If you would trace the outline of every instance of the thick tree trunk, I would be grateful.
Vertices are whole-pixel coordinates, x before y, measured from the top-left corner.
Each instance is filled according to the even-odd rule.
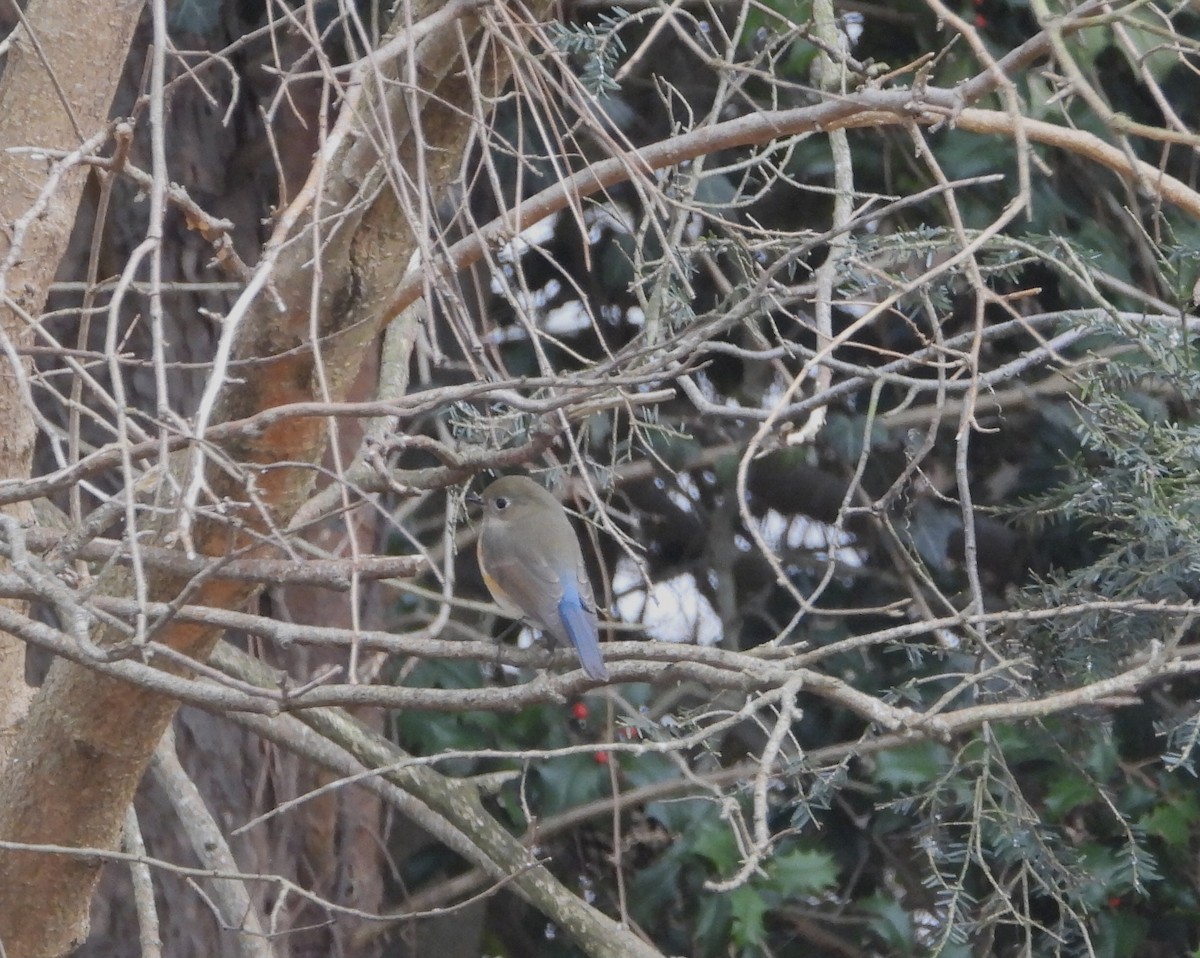
[[[319,382],[329,391],[319,398],[342,400],[372,342],[391,287],[413,249],[414,236],[401,217],[374,153],[350,136],[325,153],[313,177],[321,177],[321,198],[327,207],[346,211],[335,232],[322,222],[320,276],[316,323],[323,337],[318,357],[312,346],[313,245],[310,207],[297,204],[271,270],[271,292],[248,297],[233,352],[234,360],[257,360],[254,375],[223,381],[212,423],[236,418],[283,404],[313,399]],[[126,810],[158,740],[175,711],[176,702],[59,659],[52,666],[0,778],[0,840],[31,845],[116,848]],[[89,899],[101,865],[95,858],[7,848],[0,849],[0,938],[10,956],[60,955],[84,937]],[[438,91],[422,108],[420,141],[435,157],[427,187],[436,192],[450,182],[471,124],[470,86],[452,72],[461,67],[461,37],[472,35],[471,4],[451,5],[429,2],[402,13],[398,31],[430,14],[443,25],[417,42],[418,75]],[[210,488],[228,503],[253,502],[270,510],[269,518],[256,508],[233,509],[243,526],[200,515],[190,532],[198,553],[220,557],[270,535],[266,523],[281,529],[310,489],[312,469],[296,467],[231,478],[226,472],[209,476]],[[323,422],[312,420],[269,428],[252,441],[224,448],[229,461],[246,464],[319,463],[327,439]],[[393,101],[362,111],[365,116],[391,116],[402,163],[418,148],[409,138],[417,118],[407,116],[408,95],[392,92]],[[156,640],[203,660],[219,636],[213,629],[171,625],[156,633]],[[245,602],[252,591],[243,585],[210,580],[189,593],[191,602],[233,609]],[[153,574],[148,582],[151,599],[173,599],[187,583]],[[130,575],[117,570],[99,585],[108,594],[133,594]],[[158,526],[160,536],[176,530],[172,516]],[[102,631],[92,637],[102,645],[118,640]],[[94,70],[92,53],[75,61]],[[183,481],[187,463],[179,462],[177,478]],[[499,69],[487,82],[504,80]],[[253,496],[243,483],[254,481]]]
[[[92,150],[103,144],[111,101],[142,3],[111,0],[89,6],[90,30],[78,30],[78,4],[70,0],[35,0],[26,9],[22,25],[14,32],[0,87],[0,293],[0,332],[7,344],[0,368],[0,480],[26,480],[30,475],[36,432],[29,402],[28,359],[16,362],[17,352],[34,342],[34,321],[41,315],[55,271],[69,242],[88,168],[78,162],[50,164],[35,148],[69,152],[92,140]],[[24,682],[24,646],[8,635],[0,635],[0,768],[32,694]],[[5,509],[10,516],[23,521],[31,518],[27,503]],[[0,600],[9,607],[22,605],[14,600]]]

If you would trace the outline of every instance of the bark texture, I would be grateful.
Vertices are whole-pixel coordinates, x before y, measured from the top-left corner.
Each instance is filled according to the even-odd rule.
[[[95,28],[85,32],[77,29],[77,5],[68,0],[36,0],[25,9],[24,22],[13,35],[0,87],[0,286],[5,298],[0,304],[0,332],[16,351],[34,342],[33,318],[40,317],[55,270],[68,244],[88,169],[80,164],[48,164],[46,157],[31,150],[12,152],[21,147],[73,151],[84,141],[104,136],[111,101],[142,3],[125,0],[106,0],[91,7]],[[29,403],[28,360],[13,363],[14,350],[0,364],[0,464],[0,480],[23,480],[30,476],[36,433]],[[0,759],[2,763],[32,696],[25,683],[23,646],[7,635],[0,635]],[[22,522],[31,516],[26,505],[5,510]],[[22,607],[13,600],[3,600],[8,606]]]
[[[214,422],[316,397],[322,381],[332,401],[345,398],[378,330],[381,307],[414,246],[412,231],[396,215],[397,207],[374,152],[350,137],[323,158],[322,201],[344,212],[333,229],[322,225],[317,325],[321,338],[319,356],[312,343],[313,227],[303,208],[289,233],[278,236],[271,295],[262,294],[251,304],[239,328],[233,359],[244,375],[224,383]],[[64,661],[53,662],[0,778],[0,836],[11,842],[115,849],[119,841],[123,818],[155,746],[177,707],[172,701]],[[231,461],[247,465],[246,473],[212,472],[211,489],[231,504],[255,501],[269,510],[232,506],[243,525],[235,530],[224,518],[200,516],[193,530],[197,551],[217,557],[251,545],[255,538],[283,525],[310,490],[313,470],[301,467],[250,472],[254,465],[320,462],[327,441],[324,425],[311,421],[267,429],[251,443],[230,444],[223,451]],[[100,870],[97,859],[8,849],[0,850],[0,937],[10,955],[62,955],[86,934],[88,904]],[[470,127],[470,112],[445,105],[462,102],[471,91],[453,71],[461,68],[460,52],[478,25],[455,16],[416,46],[423,81],[451,89],[422,107],[423,147],[448,158],[431,171],[428,188],[436,193],[450,181]],[[204,659],[220,635],[213,629],[171,625],[155,637],[187,655]],[[416,118],[407,115],[408,98],[393,93],[394,102],[364,115],[391,116],[402,160],[418,148],[410,142]],[[232,609],[245,604],[253,590],[230,583],[208,582],[191,592],[191,601]],[[151,598],[171,600],[188,584],[168,576],[154,576],[149,583]],[[131,577],[117,570],[99,584],[109,594],[132,594]],[[404,13],[414,22],[444,6],[429,2]],[[75,62],[87,66],[89,83],[96,84],[92,57],[79,55]],[[62,225],[64,246],[74,214],[74,205]],[[174,527],[169,513],[158,529],[163,536]],[[102,645],[118,637],[99,631],[93,638]],[[123,55],[104,58],[118,70]],[[365,96],[381,96],[374,86]]]

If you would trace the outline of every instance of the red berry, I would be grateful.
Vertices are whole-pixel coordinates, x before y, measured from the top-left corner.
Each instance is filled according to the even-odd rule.
[[[589,710],[587,704],[581,700],[574,703],[570,709],[570,713],[573,719],[580,722],[586,721],[589,715]]]

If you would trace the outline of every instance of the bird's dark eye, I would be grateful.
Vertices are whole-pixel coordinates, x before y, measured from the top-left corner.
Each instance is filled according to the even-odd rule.
[[[495,506],[498,511],[504,511],[510,504],[510,500],[507,498],[502,496],[495,499]]]

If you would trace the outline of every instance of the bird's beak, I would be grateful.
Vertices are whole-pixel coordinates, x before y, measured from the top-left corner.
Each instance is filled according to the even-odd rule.
[[[468,504],[476,506],[483,504],[483,498],[477,493],[468,493],[464,498]]]

